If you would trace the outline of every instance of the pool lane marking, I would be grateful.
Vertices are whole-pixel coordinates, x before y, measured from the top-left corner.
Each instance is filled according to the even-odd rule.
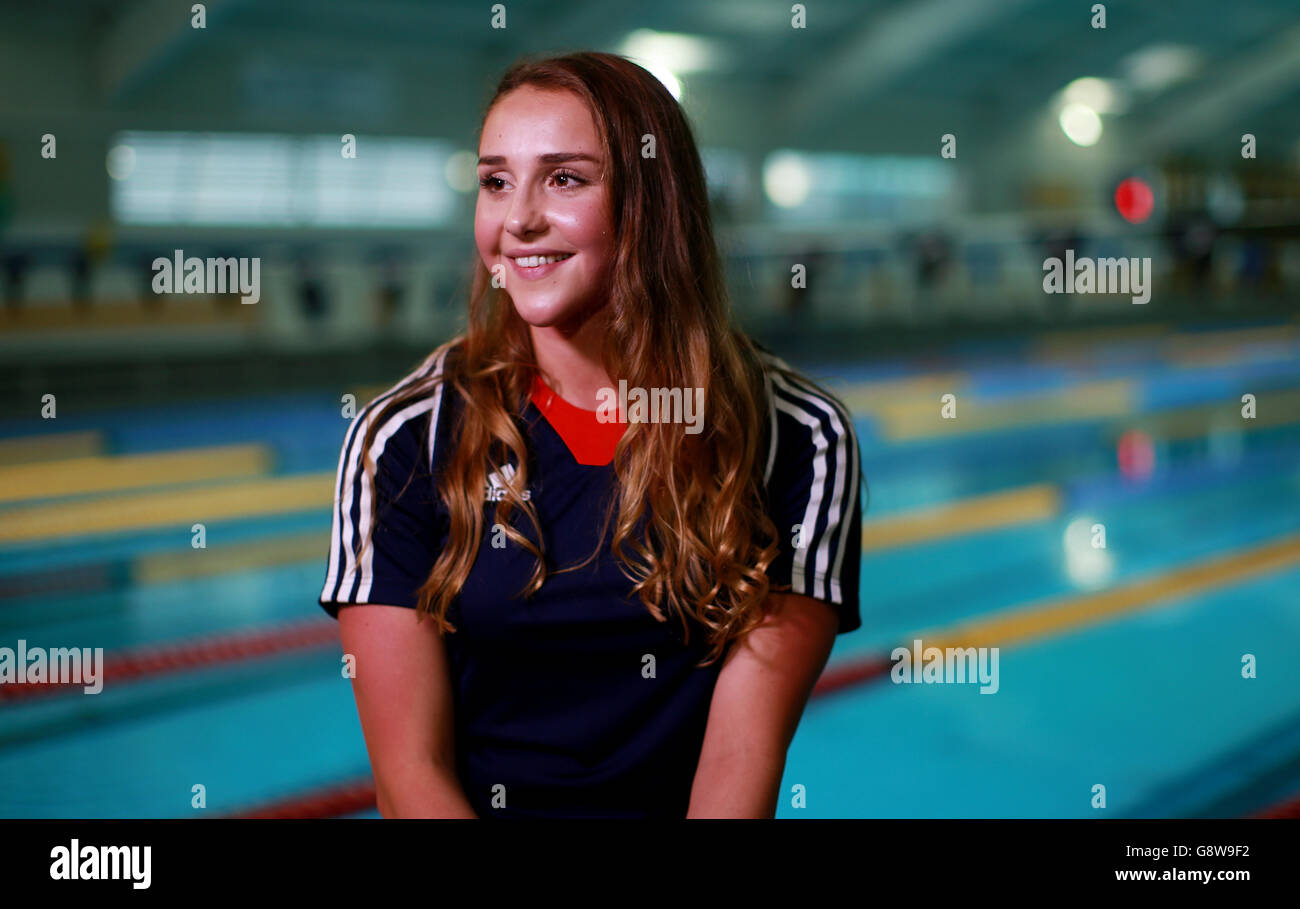
[[[1098,593],[1054,598],[980,621],[961,623],[933,632],[918,634],[925,646],[999,646],[1021,644],[1159,604],[1177,596],[1189,596],[1300,562],[1300,533],[1247,550]],[[133,680],[337,644],[337,626],[333,620],[322,619],[273,628],[123,652],[105,660],[105,683]],[[816,698],[888,674],[892,661],[877,657],[864,660],[848,661],[827,668],[811,694]],[[337,789],[311,794],[304,803],[300,796],[252,810],[288,812],[324,805],[326,810],[337,811]],[[77,690],[77,686],[12,685],[0,687],[0,701],[62,690]],[[365,799],[354,788],[365,781],[348,784],[353,790],[342,814],[366,809]],[[276,816],[308,816],[282,812]]]
[[[904,377],[847,383],[836,388],[836,393],[852,415],[874,416],[888,406],[891,401],[903,400],[912,401],[937,402],[940,395],[950,392],[967,392],[971,383],[970,375],[963,371],[927,373]]]
[[[339,644],[338,623],[329,618],[319,618],[219,635],[211,635],[179,642],[136,648],[105,654],[102,681],[105,686],[267,658],[278,655]],[[27,683],[0,684],[0,703],[19,701],[46,695],[83,693],[83,683]]]
[[[1300,318],[1289,322],[1259,327],[1232,328],[1207,332],[1182,331],[1167,323],[1155,323],[1139,326],[1092,329],[1064,329],[1041,333],[1030,344],[1028,360],[1045,365],[1093,366],[1097,361],[1097,349],[1109,346],[1131,347],[1141,343],[1151,352],[1152,360],[1176,366],[1237,363],[1250,361],[1252,351],[1245,348],[1258,344],[1286,343],[1300,336]]]
[[[1173,326],[1169,323],[1150,323],[1142,325],[1117,326],[1083,329],[1075,328],[1044,331],[1033,338],[1028,349],[1028,359],[1048,365],[1056,365],[1064,358],[1079,355],[1085,358],[1090,365],[1097,362],[1097,349],[1115,345],[1132,345],[1136,344],[1157,345],[1172,334]]]
[[[1120,587],[1080,595],[1053,597],[985,618],[915,635],[929,646],[956,647],[1008,646],[1049,637],[1227,586],[1263,574],[1284,569],[1300,562],[1300,534],[1292,534],[1272,542],[1133,581]]]
[[[923,647],[999,647],[1020,646],[1168,604],[1300,564],[1300,534],[1291,534],[1268,543],[1135,580],[1107,590],[1047,598],[971,620],[907,635],[905,646],[911,649],[913,640],[920,639]],[[869,657],[847,659],[829,665],[814,689],[815,694],[829,693],[889,674],[892,661],[878,654]]]
[[[1229,397],[1222,404],[1199,405],[1152,412],[1135,417],[1127,428],[1139,428],[1157,440],[1185,440],[1211,437],[1216,434],[1248,433],[1270,428],[1300,423],[1300,389],[1290,390],[1266,390],[1256,393],[1257,416],[1250,419],[1242,419],[1240,400]]]
[[[1016,646],[1159,605],[1177,597],[1188,597],[1300,563],[1300,533],[1253,548],[1136,581],[1111,590],[1047,599],[983,618],[911,635],[928,647]],[[319,619],[112,653],[105,658],[105,683],[130,680],[258,658],[338,642],[337,623],[331,619]],[[866,659],[847,660],[827,668],[813,693],[820,694],[887,674],[892,661],[877,655]],[[0,700],[20,698],[37,693],[77,689],[79,685],[0,685]]]
[[[275,535],[216,545],[211,540],[198,559],[186,533],[183,544],[172,549],[137,556],[49,567],[0,575],[0,607],[8,600],[37,596],[64,596],[119,589],[135,585],[147,585],[218,576],[316,561],[328,552],[328,530]]]
[[[253,476],[266,473],[272,466],[273,454],[269,446],[262,444],[241,444],[145,454],[78,457],[55,461],[0,466],[0,504],[66,496],[151,488],[166,485]]]
[[[334,471],[323,471],[180,489],[132,493],[93,500],[28,506],[0,511],[0,543],[61,538],[178,526],[188,528],[196,521],[206,522],[274,515],[328,508],[333,500]]]
[[[1157,605],[1172,597],[1192,595],[1300,562],[1300,535],[1294,535],[1249,550],[1100,593],[1058,598],[983,622],[966,623],[939,630],[937,639],[917,634],[925,646],[971,646],[1019,644]],[[374,780],[362,777],[336,786],[309,791],[231,813],[231,817],[325,818],[374,809]],[[888,675],[892,665],[890,658],[847,661],[827,668],[812,691],[813,699]],[[1257,817],[1300,817],[1300,798],[1295,798],[1258,813]]]
[[[20,509],[0,510],[0,543],[15,541],[164,526],[175,522],[167,514],[176,514],[181,524],[190,522],[193,508],[206,508],[211,498],[210,491],[190,489],[158,494],[178,505],[168,511],[153,507],[158,500],[144,504],[158,519],[150,521],[138,514],[140,509],[129,507],[134,499],[125,497],[74,503],[45,503]],[[1222,416],[1221,427],[1232,427],[1232,431],[1251,432],[1296,422],[1290,415],[1300,413],[1300,391],[1268,392],[1261,412],[1255,420],[1234,420],[1235,411],[1199,405],[1136,416],[1123,424],[1141,424],[1157,441],[1203,437],[1217,430],[1212,419]],[[305,474],[260,479],[250,516],[268,513],[255,500],[262,492],[270,492],[287,510],[308,510],[329,505],[333,498],[288,494],[282,484],[296,485]],[[1043,488],[1022,487],[1020,493],[1010,489],[989,495],[1007,495],[1008,523],[1036,520],[1035,514],[1050,516],[1051,500]],[[994,501],[981,505],[976,497],[950,504],[960,509],[951,518],[956,521],[966,511],[977,513],[988,507],[989,526],[1001,526]],[[886,524],[868,519],[865,527],[864,544],[887,546],[889,541],[880,537]],[[261,470],[260,462],[235,467],[231,472]],[[231,484],[222,487],[224,497],[238,493],[243,487]],[[238,511],[227,508],[220,510],[223,518],[240,518]],[[889,523],[905,519],[902,514],[881,520]],[[1015,508],[1024,507],[1023,518],[1015,518]],[[972,513],[976,529],[983,527]],[[59,470],[66,470],[69,462],[63,462]],[[878,530],[869,526],[880,523]]]
[[[1244,349],[1254,345],[1264,345],[1290,342],[1300,336],[1300,325],[1293,322],[1275,325],[1234,328],[1210,332],[1178,332],[1163,340],[1158,347],[1158,353],[1168,362],[1174,365],[1188,366],[1243,362],[1250,360],[1251,350]],[[1234,354],[1236,359],[1224,361],[1223,357]]]
[[[323,529],[317,532],[298,533],[208,547],[202,559],[193,559],[193,550],[188,548],[138,557],[131,562],[131,584],[154,584],[227,574],[317,560],[323,561],[328,556],[329,532]]]
[[[102,455],[104,448],[104,436],[98,429],[60,433],[46,433],[0,439],[0,466],[95,456]]]
[[[201,558],[194,558],[194,550],[187,545],[170,550],[77,568],[62,567],[6,576],[6,590],[0,593],[0,602],[9,597],[91,591],[129,584],[151,584],[214,576],[315,560],[328,549],[325,531],[311,531],[208,546]],[[1051,519],[1061,512],[1062,495],[1053,484],[1034,484],[930,506],[925,506],[863,522],[862,551],[878,551],[975,532]],[[309,509],[329,505],[324,491],[299,503]],[[90,525],[80,517],[65,517],[63,522],[72,525],[79,536]],[[20,524],[35,532],[46,522],[24,520]],[[188,522],[196,512],[187,504],[184,519]],[[130,514],[114,509],[115,513],[129,520]]]
[[[957,501],[922,507],[864,522],[862,529],[862,551],[878,551],[981,531],[1051,519],[1059,515],[1062,508],[1062,494],[1054,484],[1031,484],[1025,486],[964,498]]]
[[[956,418],[946,419],[941,415],[941,397],[897,399],[877,404],[873,414],[883,439],[894,442],[968,435],[1030,426],[1039,427],[1095,419],[1118,418],[1135,414],[1139,385],[1131,379],[1113,379],[1086,383],[993,401],[981,400],[976,394],[956,394]]]
[[[0,543],[179,525],[188,527],[197,518],[207,521],[328,508],[332,501],[332,476],[324,473],[267,478],[244,483],[118,497],[88,502],[58,503],[0,512]],[[879,550],[976,531],[1048,519],[1060,513],[1063,496],[1053,484],[1033,484],[922,507],[863,522],[862,550]],[[304,534],[209,547],[203,560],[194,560],[189,548],[130,559],[132,580],[145,583],[214,575],[229,571],[278,565],[313,557],[323,543],[319,533]]]

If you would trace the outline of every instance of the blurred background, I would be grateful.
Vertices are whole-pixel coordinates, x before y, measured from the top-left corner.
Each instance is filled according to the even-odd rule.
[[[687,109],[705,160],[736,313],[751,334],[841,393],[856,419],[871,496],[863,536],[861,630],[841,637],[789,754],[778,817],[1164,817],[1300,813],[1300,12],[1292,0],[1066,3],[1043,0],[812,0],[806,4],[673,0],[647,4],[543,0],[504,4],[402,0],[215,0],[196,12],[189,0],[63,0],[45,5],[0,2],[0,647],[104,647],[107,678],[98,696],[37,685],[0,684],[0,817],[376,816],[367,757],[333,622],[320,611],[335,467],[351,414],[462,326],[471,260],[476,131],[496,78],[520,55],[588,48],[626,54],[656,72]],[[890,684],[890,651],[919,639],[999,648],[997,693],[969,684]],[[153,292],[151,261],[182,255],[260,259],[260,297]],[[1070,256],[1150,259],[1148,292],[1045,293],[1044,261]]]

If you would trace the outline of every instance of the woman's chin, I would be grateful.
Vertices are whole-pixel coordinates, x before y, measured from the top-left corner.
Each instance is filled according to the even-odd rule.
[[[536,304],[515,302],[515,310],[522,320],[530,326],[536,328],[551,328],[572,329],[581,325],[591,313],[585,312],[583,307],[567,301],[553,304]]]

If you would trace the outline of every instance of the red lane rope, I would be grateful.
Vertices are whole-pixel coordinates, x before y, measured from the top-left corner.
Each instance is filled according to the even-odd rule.
[[[374,784],[369,778],[281,800],[227,816],[237,818],[316,819],[334,818],[376,808]],[[1293,799],[1250,816],[1259,819],[1300,819],[1300,795]]]
[[[856,660],[847,660],[826,669],[821,675],[812,692],[812,697],[822,696],[888,674],[893,664],[893,660],[887,657],[874,657]]]
[[[236,818],[322,819],[374,809],[376,805],[373,779],[366,778],[290,797],[229,815]],[[893,662],[889,658],[874,658],[865,660],[847,661],[825,671],[811,693],[814,698],[852,686],[888,673]]]
[[[1264,810],[1251,816],[1254,818],[1267,819],[1300,819],[1300,795]]]
[[[283,799],[230,815],[237,818],[323,819],[371,810],[376,807],[374,782],[370,777]],[[887,674],[893,665],[893,660],[884,656],[843,662],[825,670],[812,691],[812,697],[819,697],[848,688]],[[1256,818],[1283,818],[1300,819],[1300,795],[1250,816]]]
[[[102,682],[104,686],[202,668],[245,662],[288,652],[310,649],[338,642],[337,623],[330,619],[315,619],[216,637],[209,637],[173,644],[129,650],[107,655],[104,661]],[[0,701],[14,701],[42,695],[84,692],[84,682],[31,682],[0,684]]]
[[[319,619],[264,629],[163,646],[124,651],[107,657],[103,668],[104,684],[130,681],[207,667],[231,664],[337,643],[337,624],[332,620]],[[273,802],[226,816],[241,818],[290,819],[332,818],[372,809],[376,806],[374,780],[367,778]],[[892,658],[878,657],[843,662],[824,671],[813,689],[812,698],[826,695],[888,674],[893,664]],[[44,694],[73,693],[83,689],[83,683],[46,683],[0,684],[0,701],[15,701]],[[1300,796],[1254,814],[1254,818],[1300,818]]]

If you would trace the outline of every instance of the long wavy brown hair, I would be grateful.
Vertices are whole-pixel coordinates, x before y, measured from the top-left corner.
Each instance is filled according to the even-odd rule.
[[[578,53],[514,64],[501,78],[483,119],[500,98],[521,87],[571,92],[583,100],[593,116],[605,155],[617,244],[608,293],[609,327],[603,358],[608,374],[631,387],[705,389],[703,431],[689,435],[683,422],[630,422],[614,454],[617,491],[608,504],[603,540],[613,523],[612,550],[644,605],[660,622],[676,615],[688,640],[691,618],[705,629],[710,650],[701,666],[719,659],[730,643],[758,626],[771,585],[766,572],[778,553],[776,530],[763,504],[762,467],[768,441],[763,367],[751,342],[733,326],[711,219],[704,171],[689,123],[678,103],[651,73],[624,58],[604,53]],[[532,595],[558,566],[549,566],[534,505],[520,496],[529,481],[525,441],[516,418],[525,407],[537,369],[528,328],[503,288],[494,288],[487,267],[477,258],[471,285],[466,331],[433,353],[448,353],[441,375],[408,380],[370,419],[361,451],[368,452],[375,434],[389,416],[430,393],[439,381],[459,397],[454,448],[436,483],[449,516],[448,540],[419,592],[419,615],[432,615],[442,631],[455,631],[446,614],[472,568],[485,533],[484,491],[488,472],[512,463],[516,472],[491,521],[536,556],[536,567],[522,595]],[[522,533],[510,520],[517,509],[527,516],[534,533]],[[642,157],[643,135],[654,135],[655,156]]]

